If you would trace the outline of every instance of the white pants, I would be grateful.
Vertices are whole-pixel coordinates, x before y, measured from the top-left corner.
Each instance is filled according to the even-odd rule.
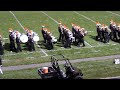
[[[3,72],[1,68],[1,64],[0,66],[0,73],[3,74]]]

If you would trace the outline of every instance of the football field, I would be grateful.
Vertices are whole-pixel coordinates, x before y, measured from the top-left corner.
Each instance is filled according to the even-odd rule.
[[[101,23],[101,24],[105,24],[109,26],[110,22],[111,19],[117,23],[118,24],[120,24],[120,11],[0,11],[0,33],[2,36],[5,43],[5,53],[3,57],[3,67],[11,66],[24,65],[33,64],[37,64],[41,63],[48,62],[50,61],[50,57],[55,54],[62,54],[69,59],[72,60],[84,58],[88,58],[104,56],[115,55],[119,55],[120,53],[120,42],[111,41],[111,39],[109,43],[103,43],[98,41],[97,42],[95,38],[97,34],[96,31],[96,23],[97,21]],[[59,38],[58,25],[59,22],[63,22],[61,23],[65,25],[71,30],[72,28],[71,23],[77,24],[78,25],[88,31],[88,33],[84,38],[86,47],[78,47],[72,44],[72,47],[67,49],[63,47],[61,47],[62,43],[58,42],[54,44],[54,49],[52,50],[47,50],[43,44],[43,42],[42,44],[43,38],[41,32],[42,25],[44,25],[49,29],[53,36],[54,36],[58,39]],[[112,63],[113,59],[108,60],[106,61],[92,61],[77,63],[73,65],[77,66],[77,67],[82,69],[84,74],[85,78],[98,78],[112,76],[119,76],[119,66],[113,65]],[[22,52],[17,53],[15,52],[11,52],[9,49],[9,42],[10,44],[9,37],[9,28],[11,28],[20,32],[21,33],[25,33],[24,29],[25,27],[30,29],[37,33],[39,35],[40,41],[35,46],[36,51],[30,52],[26,49],[25,44],[22,44]],[[18,71],[12,71],[14,72],[9,71],[5,71],[5,74],[1,77],[0,78],[39,78],[36,68],[33,69],[29,69]],[[39,45],[40,47],[37,46]]]
[[[72,60],[77,59],[83,58],[94,57],[110,55],[120,54],[119,49],[120,51],[120,47],[119,42],[110,41],[109,43],[103,43],[95,40],[95,36],[97,35],[96,30],[96,23],[98,20],[101,24],[105,24],[109,26],[110,21],[112,18],[115,22],[120,23],[120,12],[118,11],[73,11],[0,11],[0,33],[1,33],[3,37],[3,41],[5,42],[5,52],[4,56],[3,65],[6,66],[19,65],[40,63],[50,61],[50,56],[56,54],[62,54]],[[72,45],[72,48],[66,49],[61,47],[61,43],[59,42],[55,44],[54,45],[54,49],[52,50],[47,50],[44,45],[43,47],[42,41],[43,39],[41,32],[41,28],[43,24],[44,25],[49,29],[53,36],[54,36],[58,39],[59,38],[58,25],[58,24],[60,21],[70,29],[72,28],[71,23],[75,23],[76,24],[81,26],[79,27],[85,28],[88,32],[84,39],[85,39],[85,47],[79,47]],[[39,35],[40,39],[41,40],[37,43],[41,46],[39,47],[35,46],[36,51],[34,52],[30,52],[27,50],[26,49],[24,44],[22,44],[22,46],[23,52],[18,53],[12,52],[12,54],[9,50],[9,34],[8,29],[10,28],[14,28],[12,29],[17,30],[22,33],[26,33],[25,32],[23,28],[26,27],[34,31]]]

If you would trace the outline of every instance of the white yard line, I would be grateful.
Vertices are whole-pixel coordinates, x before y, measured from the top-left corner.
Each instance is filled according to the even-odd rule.
[[[47,16],[52,20],[58,24],[60,22],[57,21],[53,18],[44,12],[42,10],[41,12]],[[93,46],[89,44],[89,43],[85,41],[85,42],[88,46],[93,47]]]
[[[25,31],[23,26],[20,22],[12,11],[9,11],[13,16],[19,24],[24,31]],[[44,56],[48,56],[48,55],[45,51],[40,48],[40,50],[46,55]]]
[[[117,16],[120,16],[119,14],[114,13],[110,11],[105,11],[112,14],[113,14]]]
[[[89,42],[84,41],[85,43],[91,47],[94,47],[88,43]]]
[[[59,22],[54,19],[44,12],[42,11],[40,11],[51,19],[58,24]]]
[[[116,77],[112,77],[100,78],[101,79],[120,79],[120,76],[114,76]]]
[[[12,11],[9,11],[13,16],[16,20],[23,30],[24,30],[24,28],[22,24],[20,22]]]
[[[97,23],[95,21],[79,13],[75,11],[72,11],[75,13],[87,19],[88,20],[94,22],[92,23]]]

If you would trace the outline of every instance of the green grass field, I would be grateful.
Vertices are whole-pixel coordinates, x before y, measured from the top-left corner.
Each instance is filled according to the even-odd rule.
[[[120,74],[120,65],[113,64],[113,59],[108,59],[108,60],[92,61],[83,62],[71,64],[74,66],[82,70],[82,71],[84,75],[84,77],[82,78],[87,79],[98,79],[102,78],[119,76]],[[4,71],[4,73],[2,76],[0,73],[0,78],[7,79],[40,79],[40,75],[39,77],[37,70],[41,67],[37,68],[29,69],[22,70],[8,71]],[[60,65],[61,69],[64,70],[63,65]]]
[[[40,11],[12,11],[12,14],[13,12],[17,19],[16,21],[15,17],[8,11],[0,11],[0,34],[2,34],[3,38],[8,38],[9,33],[7,29],[12,28],[21,32],[22,33],[24,33],[24,31],[20,25],[20,24],[24,27],[26,27],[38,33],[40,38],[40,42],[38,43],[42,46],[39,49],[36,45],[36,51],[32,53],[24,49],[24,44],[22,44],[22,46],[23,52],[17,53],[17,54],[14,52],[11,53],[9,50],[9,39],[5,39],[3,40],[5,43],[5,53],[3,62],[3,66],[9,66],[20,65],[37,63],[41,63],[50,61],[50,56],[54,54],[58,54],[62,53],[63,54],[71,60],[83,58],[92,57],[96,57],[110,55],[120,54],[120,46],[118,42],[110,41],[110,42],[106,44],[99,42],[95,40],[96,32],[96,26],[95,22],[98,21],[103,24],[105,24],[109,25],[111,19],[112,19],[118,23],[120,23],[120,12],[118,11],[107,12],[105,11],[79,11],[75,12],[71,11],[44,11],[44,13],[43,13]],[[41,32],[41,27],[42,25],[46,25],[47,28],[49,28],[53,35],[57,38],[59,37],[59,33],[57,29],[59,27],[58,26],[57,22],[61,22],[71,29],[71,23],[75,23],[75,24],[79,25],[84,28],[88,31],[88,35],[85,36],[86,46],[81,48],[72,45],[72,48],[68,49],[65,49],[60,47],[61,43],[58,43],[54,44],[54,50],[48,50],[43,46],[41,42],[43,39]],[[45,52],[47,55],[49,56],[45,56]],[[19,23],[17,21],[18,19]],[[42,49],[43,51],[40,50]]]

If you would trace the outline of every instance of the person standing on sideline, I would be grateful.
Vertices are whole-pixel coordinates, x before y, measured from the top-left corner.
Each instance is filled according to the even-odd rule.
[[[0,73],[3,74],[3,72],[1,68],[2,66],[2,57],[4,53],[4,44],[2,40],[2,36],[0,34]]]

